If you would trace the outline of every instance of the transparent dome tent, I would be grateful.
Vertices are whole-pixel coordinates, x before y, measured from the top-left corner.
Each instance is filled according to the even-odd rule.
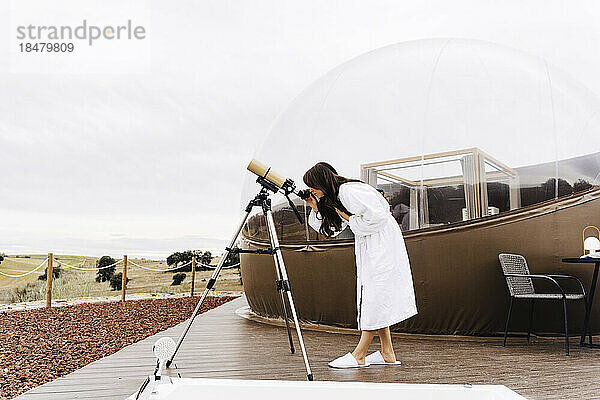
[[[495,335],[504,331],[508,305],[507,289],[498,258],[498,253],[524,254],[532,272],[573,274],[590,283],[592,269],[561,263],[562,258],[582,255],[582,229],[588,225],[600,225],[600,103],[588,89],[544,60],[513,49],[481,41],[458,39],[433,39],[402,43],[371,51],[337,67],[303,91],[280,116],[254,156],[279,173],[294,180],[301,189],[303,173],[318,161],[329,161],[341,175],[356,178],[383,190],[390,203],[391,211],[402,229],[413,278],[418,314],[392,327],[393,331],[440,334]],[[274,220],[300,319],[313,323],[356,328],[356,274],[353,236],[349,229],[334,238],[327,238],[298,222],[284,197],[273,196]],[[277,279],[272,258],[253,254],[241,254],[241,272],[248,305],[257,316],[283,317],[281,302],[273,282]],[[264,217],[257,209],[243,229],[242,248],[250,249],[270,247]],[[560,334],[565,329],[553,303],[536,304],[536,333]],[[569,325],[575,334],[582,325],[585,307],[579,305],[569,312]],[[252,174],[248,172],[242,197],[244,207],[259,189]],[[512,316],[511,331],[527,332],[528,319],[524,312]],[[599,326],[600,303],[592,308],[592,326]],[[301,214],[308,211],[301,199],[293,200]]]
[[[400,43],[375,50],[351,60],[332,70],[301,93],[278,119],[254,156],[303,187],[302,178],[304,172],[318,161],[327,161],[335,167],[340,175],[356,178],[383,189],[390,201],[393,214],[405,232],[471,221],[500,214],[578,192],[600,184],[600,101],[582,85],[544,60],[514,49],[482,41],[459,39],[432,39]],[[327,239],[297,222],[284,198],[276,197],[274,201],[275,221],[284,241],[310,241]],[[264,219],[260,216],[252,216],[244,232],[245,236],[265,239]],[[254,175],[247,173],[241,202],[243,208],[258,189]],[[333,240],[349,239],[351,232],[347,232]],[[303,201],[296,199],[299,210],[304,213]]]

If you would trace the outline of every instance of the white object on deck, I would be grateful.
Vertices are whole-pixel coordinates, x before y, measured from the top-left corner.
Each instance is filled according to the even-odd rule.
[[[169,359],[172,355],[174,353],[176,344],[172,338],[168,337],[163,337],[158,339],[153,346],[153,352],[156,358],[162,360]]]
[[[157,360],[157,369],[154,376],[161,376],[164,368],[167,362],[174,353],[176,349],[176,344],[172,338],[168,337],[163,337],[158,339],[153,346],[153,352]]]
[[[288,400],[302,400],[318,398],[332,398],[348,400],[363,400],[369,398],[384,398],[390,396],[404,400],[442,399],[447,400],[499,400],[526,399],[502,385],[461,385],[427,384],[377,383],[356,382],[308,381],[248,380],[192,378],[172,378],[171,380],[157,383],[153,391],[148,389],[139,396],[139,400],[187,400],[209,398],[217,398],[221,400],[260,399],[284,398]],[[135,400],[137,393],[131,396],[126,400]]]
[[[349,352],[344,355],[335,359],[329,363],[329,367],[345,369],[350,368],[365,368],[371,365],[367,362],[364,364],[359,364],[352,354]]]
[[[367,356],[366,355],[365,361],[371,365],[375,366],[384,365],[400,366],[402,362],[398,360],[392,363],[389,363],[385,361],[380,351],[379,350]]]

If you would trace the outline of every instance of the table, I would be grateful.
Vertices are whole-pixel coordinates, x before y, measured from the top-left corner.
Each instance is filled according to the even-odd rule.
[[[590,258],[592,257],[584,258],[576,257],[574,258],[563,258],[561,262],[570,263],[591,264],[595,264],[594,271],[590,288],[588,295],[585,319],[584,320],[584,329],[582,333],[580,344],[582,346],[593,348],[600,348],[600,344],[592,343],[592,337],[590,332],[589,339],[589,343],[585,343],[585,337],[590,331],[589,327],[591,312],[596,285],[599,271],[600,267],[600,258]]]

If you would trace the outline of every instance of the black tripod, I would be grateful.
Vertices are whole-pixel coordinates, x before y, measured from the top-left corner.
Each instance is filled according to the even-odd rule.
[[[289,304],[303,356],[308,380],[312,382],[313,378],[306,352],[292,295],[287,273],[277,235],[271,208],[270,191],[276,193],[280,190],[278,186],[259,176],[257,181],[262,187],[259,193],[246,205],[245,214],[226,250],[226,252],[221,258],[192,314],[187,325],[177,343],[175,351],[165,365],[169,367],[178,351],[202,305],[209,292],[213,287],[223,267],[225,261],[231,253],[244,253],[267,254],[273,255],[277,274],[276,286],[281,296],[291,353],[295,353],[287,312],[285,298],[286,294]],[[246,250],[238,249],[232,249],[250,213],[255,206],[261,207],[266,218],[271,245],[269,249]],[[295,206],[288,196],[295,189],[286,182],[283,188],[284,194],[300,222],[304,223]]]

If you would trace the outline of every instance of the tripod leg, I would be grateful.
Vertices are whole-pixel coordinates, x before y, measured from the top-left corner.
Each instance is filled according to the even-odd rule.
[[[295,354],[295,350],[288,317],[282,281],[281,279],[280,268],[277,257],[274,255],[275,267],[277,275],[277,291],[280,293],[285,322],[289,340],[291,354]],[[271,237],[271,248],[274,249],[275,245]]]
[[[291,354],[294,354],[295,352],[291,330],[289,323],[289,318],[287,314],[287,307],[285,303],[285,298],[283,292],[283,285],[280,291],[285,321],[290,347]]]
[[[209,292],[213,287],[222,269],[224,263],[230,254],[230,250],[234,245],[251,211],[247,209],[243,218],[228,246],[226,251],[221,258],[217,266],[208,282],[206,287],[191,316],[186,326],[177,343],[175,351],[169,360],[167,361],[166,365],[167,369],[171,364],[188,332],[203,303]]]
[[[313,376],[310,367],[297,315],[291,292],[291,290],[284,262],[276,233],[275,226],[270,208],[267,208],[265,212],[267,219],[267,224],[272,244],[273,244],[274,256],[278,259],[278,263],[280,267],[283,288],[287,295],[291,311],[293,317],[298,338],[302,352],[307,373],[307,377],[309,381],[313,381]]]

